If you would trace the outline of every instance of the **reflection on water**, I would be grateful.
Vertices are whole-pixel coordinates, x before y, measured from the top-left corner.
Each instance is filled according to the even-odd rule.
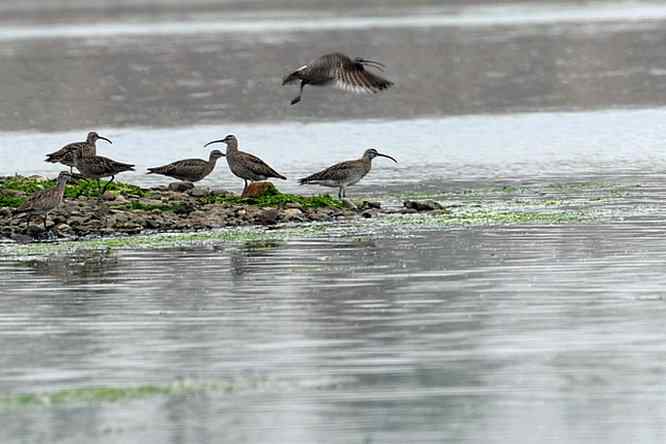
[[[170,382],[181,377],[208,380],[256,375],[280,382],[255,392],[213,393],[193,397],[157,398],[85,407],[85,416],[75,404],[4,411],[8,426],[0,432],[3,443],[16,436],[42,436],[51,443],[59,433],[52,423],[53,414],[65,430],[79,429],[89,439],[111,442],[141,435],[149,442],[177,442],[183,434],[204,433],[211,442],[364,442],[419,442],[448,437],[459,442],[530,442],[524,435],[538,434],[554,441],[583,442],[588,436],[623,443],[626,429],[648,429],[658,437],[663,431],[659,354],[663,352],[663,256],[666,251],[661,226],[645,231],[639,226],[537,226],[412,232],[408,238],[389,232],[359,234],[358,240],[333,238],[223,245],[215,248],[112,252],[48,260],[46,266],[3,260],[3,313],[0,317],[0,392],[38,391],[98,385],[121,386]],[[63,272],[75,275],[75,280],[62,279]]]

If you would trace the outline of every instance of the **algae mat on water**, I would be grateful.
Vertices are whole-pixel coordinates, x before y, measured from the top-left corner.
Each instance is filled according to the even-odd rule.
[[[322,237],[352,237],[360,235],[370,235],[381,232],[385,235],[398,235],[422,228],[442,229],[453,226],[486,226],[499,225],[583,223],[594,220],[591,216],[581,212],[567,211],[551,211],[547,212],[476,209],[470,210],[465,209],[435,214],[384,215],[371,219],[358,219],[335,223],[306,223],[279,227],[272,229],[261,227],[245,227],[186,233],[167,233],[85,240],[35,243],[27,244],[0,244],[0,255],[7,258],[59,254],[65,254],[80,250],[145,249],[190,247],[225,242],[231,243],[253,241],[287,240],[293,238]]]
[[[650,209],[635,206],[646,189],[634,184],[613,184],[597,181],[571,183],[506,185],[492,186],[485,184],[470,188],[461,188],[438,194],[419,194],[419,199],[435,199],[445,206],[445,210],[419,214],[379,214],[369,219],[357,218],[334,222],[289,224],[270,229],[258,226],[229,228],[187,233],[170,233],[148,234],[87,240],[19,244],[11,243],[0,244],[0,254],[5,257],[43,256],[53,254],[66,254],[71,251],[98,249],[144,249],[189,247],[220,243],[285,240],[290,238],[371,236],[381,232],[383,236],[409,234],[418,229],[447,229],[455,227],[574,224],[599,222],[612,223]],[[382,201],[390,206],[391,202],[400,206],[405,194],[383,196]]]
[[[292,380],[281,380],[259,375],[248,375],[241,378],[223,379],[207,381],[180,379],[170,383],[129,386],[92,386],[73,388],[41,393],[32,393],[0,394],[0,409],[18,409],[53,406],[74,406],[81,405],[123,402],[158,397],[186,396],[200,394],[227,394],[243,392],[276,392],[280,393],[333,386],[338,386],[347,380],[340,378],[334,378],[305,382],[296,382]]]

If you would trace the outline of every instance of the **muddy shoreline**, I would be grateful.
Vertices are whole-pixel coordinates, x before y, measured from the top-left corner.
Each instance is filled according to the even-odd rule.
[[[40,177],[26,178],[0,178],[0,197],[4,198],[4,206],[0,207],[0,238],[24,242],[48,240],[72,240],[95,237],[121,236],[145,233],[186,232],[244,226],[265,226],[288,223],[327,222],[357,218],[370,218],[388,214],[411,214],[421,212],[446,211],[436,202],[405,201],[403,208],[384,209],[379,202],[338,200],[327,195],[307,197],[280,193],[275,187],[267,183],[259,184],[259,193],[249,197],[242,197],[224,190],[215,190],[200,186],[192,187],[180,182],[153,188],[141,188],[117,183],[101,197],[94,197],[90,183],[83,181],[69,185],[62,205],[48,214],[45,231],[42,215],[33,215],[27,223],[28,215],[17,213],[15,207],[31,194],[27,190],[51,186],[50,181]],[[72,198],[73,193],[83,194]]]

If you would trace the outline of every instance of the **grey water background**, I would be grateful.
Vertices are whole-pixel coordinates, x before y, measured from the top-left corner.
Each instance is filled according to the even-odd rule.
[[[97,147],[103,154],[144,167],[204,153],[203,143],[230,133],[291,179],[278,185],[288,191],[317,192],[297,187],[293,178],[375,146],[400,159],[399,165],[376,162],[372,174],[351,192],[385,199],[400,193],[443,191],[455,186],[598,179],[644,185],[629,204],[657,207],[651,215],[608,223],[435,229],[368,226],[351,232],[270,242],[221,243],[196,247],[83,252],[41,260],[0,258],[0,394],[35,393],[100,386],[119,387],[169,384],[182,378],[197,381],[238,381],[238,390],[91,404],[68,404],[0,410],[0,442],[302,443],[325,442],[663,442],[665,433],[664,222],[663,218],[666,62],[666,8],[659,3],[491,2],[313,2],[283,0],[272,3],[195,1],[185,8],[177,2],[28,2],[0,4],[0,174],[54,174],[59,168],[42,163],[42,155],[95,129],[115,142]],[[279,86],[283,74],[330,49],[383,60],[397,88],[375,97],[354,97],[332,90],[308,88],[298,107],[287,105],[297,91]],[[241,186],[222,163],[204,184],[235,190]],[[167,183],[136,172],[121,179],[145,185]]]

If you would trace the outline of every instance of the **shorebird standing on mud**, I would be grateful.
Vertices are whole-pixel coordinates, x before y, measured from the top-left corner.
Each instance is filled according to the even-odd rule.
[[[84,150],[84,156],[96,156],[96,141],[100,139],[112,143],[109,139],[98,135],[96,132],[88,132],[87,139],[85,142],[79,142],[71,143],[52,153],[46,155],[45,161],[51,163],[60,163],[70,167],[70,174],[72,174],[72,169],[74,166],[74,152],[77,150]]]
[[[392,82],[366,70],[366,66],[383,71],[384,66],[381,62],[360,58],[352,58],[340,53],[333,53],[324,55],[301,67],[284,78],[283,85],[289,84],[300,80],[300,94],[291,101],[292,106],[301,101],[303,89],[306,85],[323,86],[334,83],[337,88],[358,93],[376,93],[392,86]]]
[[[200,181],[209,175],[214,170],[217,160],[226,155],[218,150],[214,150],[210,152],[208,161],[201,159],[186,159],[174,162],[163,166],[152,168],[148,168],[148,174],[158,174],[163,175],[187,182],[196,182]]]
[[[48,189],[36,191],[26,200],[27,201],[15,210],[16,214],[29,213],[26,222],[26,228],[28,227],[33,215],[43,214],[44,218],[44,229],[46,232],[48,213],[56,208],[62,203],[64,194],[65,186],[68,180],[72,177],[70,173],[63,171],[58,176],[56,186]]]
[[[334,165],[319,172],[298,180],[300,184],[315,184],[339,189],[338,196],[340,199],[346,197],[346,187],[354,185],[370,172],[372,164],[372,159],[376,157],[385,157],[392,160],[397,163],[397,160],[388,155],[379,153],[376,149],[372,148],[365,151],[363,155],[360,159],[341,162]]]
[[[83,177],[97,180],[97,186],[99,191],[99,178],[112,177],[104,186],[99,194],[100,198],[102,196],[117,174],[127,171],[134,171],[134,165],[115,161],[111,159],[102,156],[92,155],[84,150],[79,149],[74,152],[74,165],[80,172]]]
[[[248,186],[248,181],[258,181],[265,180],[269,178],[278,178],[286,180],[286,177],[278,173],[266,163],[257,157],[249,153],[243,152],[238,149],[238,139],[233,135],[227,135],[224,139],[216,140],[210,142],[205,145],[206,147],[212,144],[222,142],[226,144],[226,158],[231,172],[244,180],[243,195],[246,191]]]

